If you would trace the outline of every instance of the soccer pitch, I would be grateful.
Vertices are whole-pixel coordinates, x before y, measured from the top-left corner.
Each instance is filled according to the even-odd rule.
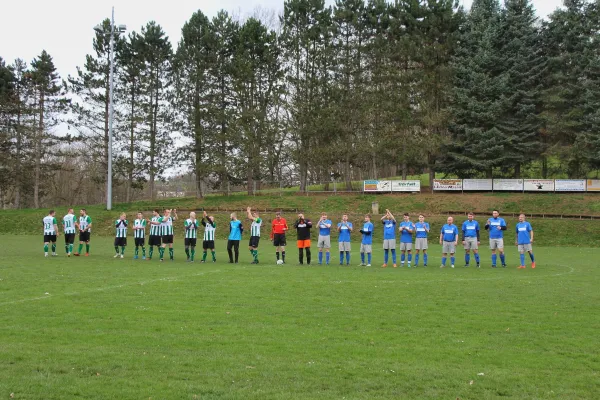
[[[373,268],[359,267],[358,245],[353,243],[352,267],[337,266],[337,252],[332,252],[332,266],[297,266],[297,249],[288,246],[286,266],[275,266],[274,248],[266,241],[260,244],[259,265],[250,265],[251,257],[242,240],[240,264],[228,264],[224,241],[217,242],[217,263],[185,263],[182,239],[176,238],[175,262],[132,260],[133,246],[129,246],[124,259],[113,259],[112,238],[93,237],[90,257],[66,258],[60,236],[57,257],[44,259],[40,236],[2,236],[3,252],[0,267],[0,397],[20,399],[489,399],[498,397],[520,399],[600,399],[598,343],[600,292],[599,249],[534,247],[537,269],[517,270],[518,256],[513,245],[507,249],[508,268],[490,269],[490,250],[482,250],[482,269],[464,268],[463,250],[458,250],[456,268],[440,269],[440,246],[430,246],[429,268],[380,268],[383,257],[380,243],[375,244]],[[318,255],[313,247],[313,264]]]

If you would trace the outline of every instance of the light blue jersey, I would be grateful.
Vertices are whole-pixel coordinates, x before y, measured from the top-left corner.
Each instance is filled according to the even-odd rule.
[[[319,235],[322,236],[330,236],[332,221],[328,219],[324,221],[320,220],[318,224],[319,231]],[[329,225],[329,227],[326,226]]]
[[[524,222],[519,222],[516,226],[517,239],[517,243],[520,245],[531,244],[531,239],[530,232],[532,231],[532,227],[530,223],[526,221]]]
[[[228,239],[231,240],[241,240],[242,236],[242,222],[238,220],[233,220],[231,221],[230,222],[230,233]]]
[[[384,235],[383,239],[386,240],[395,240],[396,238],[396,232],[395,228],[396,224],[396,221],[389,219],[387,220],[383,220]]]
[[[490,239],[503,239],[503,236],[504,232],[502,229],[498,229],[498,228],[507,227],[506,223],[504,219],[499,217],[500,218],[490,218],[490,222],[489,229],[490,233],[489,234]]]
[[[415,225],[416,234],[416,238],[427,238],[428,234],[427,230],[431,229],[429,223],[425,222],[421,223],[422,222],[417,222]]]
[[[406,228],[412,230],[414,230],[414,225],[412,222],[408,221],[404,221],[400,223],[401,235],[400,242],[403,243],[412,243],[412,233],[407,230],[401,228]]]
[[[342,222],[337,225],[340,230],[339,232],[339,236],[338,241],[341,242],[350,242],[350,231],[353,227],[352,223],[350,222]]]
[[[362,239],[361,243],[365,245],[372,245],[373,239],[374,224],[370,222],[365,222],[362,229],[363,233],[362,235]]]
[[[462,225],[462,231],[465,238],[469,238],[478,237],[478,232],[480,231],[480,227],[478,222],[474,220],[470,221],[466,220]]]
[[[448,242],[456,242],[458,237],[458,229],[456,225],[452,224],[450,225],[446,224],[442,227],[441,232],[443,235],[443,241]]]

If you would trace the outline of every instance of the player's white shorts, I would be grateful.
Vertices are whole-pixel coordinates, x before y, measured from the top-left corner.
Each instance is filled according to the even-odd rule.
[[[331,247],[330,241],[330,237],[328,234],[327,236],[319,235],[318,238],[317,248],[322,249],[330,249]]]
[[[384,250],[391,249],[396,249],[396,243],[395,239],[384,239],[383,242],[383,248]]]
[[[345,251],[349,252],[350,250],[351,252],[351,243],[349,242],[339,242],[338,246],[340,252]]]
[[[426,238],[416,238],[415,241],[415,249],[418,250],[427,250],[428,248],[428,239]]]
[[[412,242],[410,243],[400,242],[400,251],[411,251],[412,249]]]
[[[362,244],[361,242],[360,253],[372,253],[372,245],[370,244]]]
[[[490,239],[489,241],[491,250],[502,249],[504,248],[504,244],[503,239]]]
[[[476,237],[465,237],[465,244],[463,245],[465,250],[478,250],[478,242]]]
[[[443,249],[442,253],[447,253],[454,254],[456,250],[456,247],[455,242],[451,242],[443,241]]]
[[[519,244],[518,247],[518,251],[521,253],[528,252],[532,251],[532,245],[531,243],[529,244]]]

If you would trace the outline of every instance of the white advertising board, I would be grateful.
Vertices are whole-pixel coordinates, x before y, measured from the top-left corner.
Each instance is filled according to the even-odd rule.
[[[433,183],[433,189],[443,191],[462,191],[462,179],[435,179]]]
[[[420,192],[420,180],[400,180],[396,181],[391,181],[391,188],[392,192]]]
[[[560,192],[558,191],[573,192],[586,192],[586,180],[555,180],[555,191]]]
[[[523,179],[493,179],[493,191],[523,191]]]
[[[391,181],[368,180],[364,180],[364,192],[390,192],[391,190]]]
[[[524,191],[547,192],[554,192],[555,188],[554,180],[542,179],[524,179]]]
[[[587,180],[587,191],[590,192],[600,192],[600,180],[593,180],[589,179],[591,180]]]
[[[493,183],[492,179],[463,179],[463,190],[468,191],[491,191],[493,187]]]

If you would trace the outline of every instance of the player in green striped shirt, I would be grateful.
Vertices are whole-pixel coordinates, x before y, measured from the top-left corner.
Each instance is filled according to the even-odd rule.
[[[149,243],[149,255],[147,259],[148,261],[152,259],[155,245],[159,250],[159,254],[160,252],[161,240],[162,230],[159,222],[160,218],[159,210],[154,208],[153,212],[153,216],[151,220],[147,220],[148,224],[150,224]]]
[[[252,264],[258,264],[258,247],[260,239],[262,220],[259,216],[258,211],[252,213],[250,207],[247,207],[247,215],[248,219],[252,221],[251,226],[251,233],[249,243],[249,249],[253,258]]]
[[[77,219],[72,208],[70,208],[67,213],[63,218],[62,224],[63,226],[65,237],[65,250],[68,258],[70,257],[73,251],[74,242],[75,238],[76,230]]]
[[[216,262],[215,243],[215,234],[216,224],[213,216],[208,216],[205,210],[202,217],[201,223],[204,227],[203,248],[203,257],[201,261],[203,263],[206,261],[208,249],[212,250],[211,251],[213,262]]]
[[[85,256],[89,256],[90,244],[90,240],[92,224],[92,219],[87,213],[86,209],[80,209],[80,217],[77,226],[79,230],[79,240],[80,242],[78,250],[73,256],[80,256],[84,243],[86,246],[86,251]]]
[[[197,242],[197,231],[198,225],[195,212],[190,212],[189,218],[184,221],[185,233],[184,246],[185,244],[185,251],[187,258],[187,262],[194,262],[196,244]]]
[[[58,233],[59,235],[57,221],[55,217],[55,210],[50,210],[48,215],[43,218],[44,240],[44,247],[45,257],[48,257],[49,248],[49,244],[52,243],[52,256],[57,256],[56,251],[56,240]]]
[[[161,229],[162,238],[161,236],[162,245],[159,249],[160,257],[160,261],[164,261],[164,252],[167,245],[169,246],[169,251],[170,261],[174,261],[174,251],[173,246],[174,236],[173,225],[173,221],[177,220],[177,216],[176,209],[165,209],[163,217],[159,218]],[[173,215],[171,217],[171,211],[173,211]]]
[[[142,249],[142,260],[146,260],[145,235],[145,229],[147,224],[141,212],[137,212],[137,218],[134,222],[133,228],[134,232],[135,252],[134,259],[139,259],[139,247],[143,248]]]
[[[127,232],[128,222],[126,218],[126,213],[121,213],[120,217],[115,222],[116,235],[115,236],[114,246],[116,254],[115,254],[114,258],[120,257],[122,260],[124,257],[125,248],[127,245]],[[121,247],[121,251],[119,255],[119,247]]]

